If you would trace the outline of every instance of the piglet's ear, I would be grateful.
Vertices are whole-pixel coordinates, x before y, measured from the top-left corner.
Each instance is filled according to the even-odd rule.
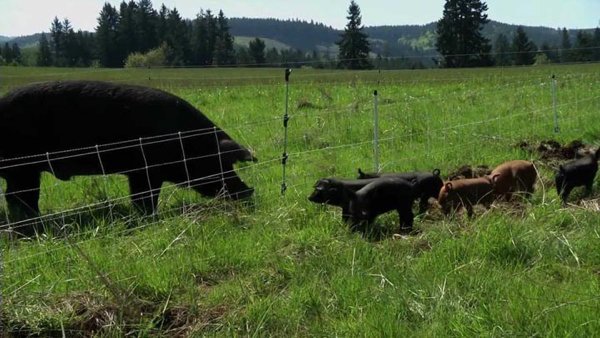
[[[365,173],[360,169],[362,168],[358,168],[358,172],[359,178],[363,178],[365,177]]]
[[[432,173],[432,174],[436,176],[440,176],[440,172],[441,173],[439,169],[434,169]]]
[[[558,170],[560,173],[564,173],[565,171],[563,166],[561,165],[560,164]]]
[[[452,190],[453,188],[453,186],[451,182],[447,182],[445,185],[446,191],[448,191],[448,192]]]

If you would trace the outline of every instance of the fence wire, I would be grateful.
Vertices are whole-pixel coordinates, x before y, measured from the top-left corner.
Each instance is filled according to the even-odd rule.
[[[68,264],[72,257],[82,257],[82,246],[95,241],[102,241],[165,224],[181,216],[191,223],[182,231],[198,225],[196,219],[216,214],[231,206],[221,206],[220,200],[194,206],[190,200],[172,207],[169,202],[180,188],[192,188],[223,181],[223,175],[241,173],[249,177],[251,182],[264,182],[268,180],[252,179],[261,175],[274,175],[281,159],[274,150],[271,157],[230,171],[222,170],[222,156],[228,154],[219,150],[215,153],[194,157],[187,156],[181,140],[223,132],[210,128],[172,133],[148,138],[123,141],[7,159],[0,158],[0,170],[44,164],[48,164],[50,171],[54,172],[54,161],[73,159],[84,156],[97,156],[101,168],[104,190],[108,190],[107,174],[101,157],[113,151],[138,148],[142,152],[145,146],[175,142],[180,146],[182,154],[181,160],[164,163],[151,164],[146,161],[146,165],[115,173],[120,175],[173,165],[184,165],[186,169],[186,181],[151,190],[151,193],[161,194],[158,207],[161,215],[140,216],[129,214],[116,216],[110,211],[110,223],[131,223],[132,227],[115,231],[94,229],[71,232],[68,228],[77,224],[77,217],[81,218],[87,213],[110,210],[115,205],[138,199],[147,191],[137,194],[111,198],[71,209],[45,214],[31,220],[58,226],[64,232],[54,247],[44,248],[33,254],[19,255],[19,242],[1,249],[0,274],[4,280],[14,280],[21,276],[29,280],[14,281],[11,285],[3,285],[3,297],[17,297],[29,291],[28,286],[45,274],[34,264],[29,268],[12,271],[5,269],[23,262],[32,262],[38,257],[65,251],[72,253],[56,260],[55,264]],[[477,128],[523,117],[538,118],[553,110],[550,98],[549,77],[532,78],[519,77],[518,88],[508,83],[490,87],[457,92],[463,95],[491,95],[540,86],[540,82],[549,85],[541,89],[544,105],[534,101],[538,108],[440,127],[435,127],[389,136],[381,136],[378,142],[392,148],[395,142],[413,146],[419,143],[413,140],[420,137],[442,140],[449,134],[470,129],[474,139],[449,142],[434,150],[428,145],[421,144],[437,154],[450,153],[456,149],[475,147],[483,142],[482,137],[501,139],[514,143],[518,141],[514,128],[497,129],[497,134],[479,134]],[[288,141],[295,146],[289,152],[289,158],[298,161],[321,161],[322,157],[332,152],[343,150],[372,149],[373,140],[334,144],[310,149],[303,147],[302,137],[292,134]],[[597,116],[597,111],[578,112],[579,106],[584,103],[600,102],[600,95],[592,95],[565,102],[560,100],[556,107],[562,110],[573,108],[577,113],[560,115],[561,123],[574,123],[587,116]],[[208,158],[218,158],[221,168],[218,174],[193,178],[187,170],[187,162]],[[296,197],[306,193],[318,178],[311,172],[300,175],[294,173],[291,164],[288,188]],[[327,118],[340,113],[344,119],[351,119],[356,113],[346,107],[305,112],[295,111],[290,114],[290,129],[294,128],[293,120],[317,116]],[[255,191],[254,203],[259,210],[283,203],[280,195],[267,192],[279,189],[278,182],[272,181],[269,188]],[[392,168],[428,158],[431,154],[405,154],[391,158],[382,153],[382,167]],[[243,130],[251,127],[279,126],[281,117],[274,113],[272,118],[248,122],[226,130]],[[443,103],[443,93],[434,97],[424,96],[411,99],[410,104],[433,101]],[[558,79],[564,83],[597,79],[597,75],[573,76]],[[395,102],[386,106],[380,113],[383,119],[388,111],[401,107],[407,102]],[[101,267],[90,267],[94,274],[100,274],[109,278],[114,272]],[[18,229],[24,224],[10,223],[0,225],[0,231],[10,227]],[[583,303],[596,301],[600,296],[578,301],[583,306],[594,306]],[[53,193],[42,188],[40,195],[48,200]],[[113,253],[119,246],[116,242],[105,249]],[[167,246],[154,257],[161,257],[171,246]],[[351,159],[352,163],[363,164],[364,159]],[[384,87],[395,85],[382,81],[379,85]],[[361,114],[369,112],[367,107],[357,110]],[[0,198],[6,195],[5,190],[0,190]],[[73,271],[71,278],[77,278],[77,271]],[[571,293],[576,296],[590,296],[586,294]],[[76,330],[66,330],[63,332],[85,332]],[[591,81],[590,85],[597,85],[599,81]],[[32,190],[21,190],[13,193],[27,192]],[[385,95],[385,91],[380,90],[380,95]],[[550,119],[548,125],[553,126]]]

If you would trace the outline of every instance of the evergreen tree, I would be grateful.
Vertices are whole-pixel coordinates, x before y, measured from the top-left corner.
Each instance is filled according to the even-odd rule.
[[[54,65],[57,66],[63,66],[65,62],[63,55],[63,25],[61,21],[57,17],[56,16],[51,24],[50,32],[52,40],[52,46]]]
[[[530,65],[534,63],[536,48],[534,44],[529,39],[523,27],[519,26],[513,39],[512,48],[515,53],[514,60],[516,65]]]
[[[1,53],[2,57],[7,64],[9,64],[13,61],[12,48],[10,48],[10,44],[7,42],[4,43],[4,49],[3,47],[1,51],[0,49],[0,55]]]
[[[553,46],[552,46],[546,42],[544,42],[540,47],[540,52],[546,55],[547,59],[551,62],[558,62],[559,58],[557,51],[557,47]]]
[[[42,33],[39,42],[39,50],[38,52],[36,65],[39,66],[44,67],[51,66],[52,64],[52,56],[51,52],[50,45],[46,37],[45,33]]]
[[[117,10],[113,6],[106,2],[100,13],[98,20],[98,25],[96,29],[96,39],[97,51],[100,62],[101,65],[107,67],[120,67],[124,64],[124,60],[121,57],[118,47],[115,42],[118,41],[118,35],[117,33],[119,16]]]
[[[593,60],[596,61],[600,61],[600,28],[596,28],[594,31],[593,40]]]
[[[571,43],[569,34],[567,29],[563,28],[562,30],[561,41],[560,62],[571,62],[572,60],[572,45]]]
[[[160,42],[158,38],[157,23],[159,19],[158,15],[153,8],[151,0],[140,0],[137,4],[137,9],[134,11],[135,15],[135,26],[137,30],[137,38],[138,46],[137,50],[144,53],[159,46]]]
[[[0,52],[2,53],[0,53],[6,63],[9,64],[13,61],[12,50],[8,42],[7,41],[4,45],[4,47]]]
[[[229,27],[227,19],[221,10],[219,12],[217,19],[216,42],[214,54],[214,63],[218,65],[231,65],[235,63],[234,39],[233,38],[229,31],[230,27]]]
[[[19,46],[15,43],[13,43],[12,46],[11,50],[12,62],[16,64],[22,64],[22,57],[21,52]]]
[[[92,34],[78,30],[75,37],[75,44],[78,50],[76,66],[88,67],[92,64],[92,60],[94,56],[93,49],[94,51],[95,41],[94,37]]]
[[[65,18],[62,24],[62,38],[61,49],[60,53],[63,57],[63,65],[72,67],[79,64],[80,55],[82,47],[78,43],[76,33],[75,33],[69,20]]]
[[[437,35],[436,47],[439,53],[443,56],[442,65],[446,67],[466,67],[487,66],[493,64],[489,54],[491,50],[489,40],[484,37],[481,32],[485,24],[489,22],[486,12],[488,8],[485,2],[478,0],[447,0],[444,6],[443,17],[437,23]]]
[[[368,59],[370,50],[368,39],[367,41],[368,36],[363,32],[362,19],[359,6],[352,0],[349,6],[347,19],[348,21],[340,40],[336,42],[339,49],[339,60],[338,67],[346,69],[371,69],[372,65]]]
[[[132,0],[127,3],[124,1],[120,4],[119,17],[119,22],[117,30],[118,41],[117,42],[119,50],[119,58],[126,59],[128,55],[134,52],[139,51],[137,39],[138,30],[137,29],[135,19],[134,17],[138,8],[136,3]]]
[[[214,55],[216,47],[217,39],[217,33],[218,31],[217,26],[217,22],[211,10],[206,10],[204,17],[204,23],[206,30],[206,34],[205,49],[206,55],[204,56],[207,64],[213,64]]]
[[[590,33],[581,30],[577,33],[576,37],[573,54],[573,61],[582,62],[586,62],[593,61],[594,55],[593,44],[594,46],[594,36]]]
[[[218,35],[220,32],[218,28],[217,18],[215,18],[211,11],[207,9],[207,12],[201,10],[193,24],[193,30],[192,45],[194,58],[194,63],[202,65],[211,65],[217,57],[215,54],[216,50]],[[231,38],[231,44],[233,47],[233,38]]]
[[[166,42],[167,24],[168,9],[163,3],[159,12],[157,20],[156,33],[157,39],[160,45],[164,42]]]
[[[236,64],[241,67],[252,64],[252,59],[250,55],[249,50],[247,46],[235,46],[236,56]]]
[[[276,48],[272,47],[266,51],[265,60],[269,65],[270,66],[274,66],[280,64],[282,60],[282,58],[279,52]]]
[[[507,66],[512,64],[512,60],[513,56],[511,52],[511,47],[507,37],[501,33],[497,37],[494,46],[495,57],[495,61],[496,65],[501,66]]]
[[[168,60],[171,65],[184,65],[189,63],[190,55],[189,37],[187,24],[184,22],[176,8],[168,12],[167,20],[167,30],[166,41],[168,48]]]
[[[191,43],[192,53],[192,63],[196,65],[206,65],[210,64],[209,56],[210,58],[211,53],[208,49],[208,30],[204,11],[201,11],[193,22]]]
[[[254,38],[256,39],[250,41],[249,44],[249,52],[251,59],[253,63],[259,66],[264,65],[265,61],[266,61],[265,56],[265,48],[266,46],[264,41],[258,38]]]

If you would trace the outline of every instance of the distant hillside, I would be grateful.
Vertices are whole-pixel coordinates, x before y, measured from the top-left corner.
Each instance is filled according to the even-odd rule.
[[[231,31],[233,35],[252,36],[271,39],[304,51],[332,49],[343,31],[318,23],[294,20],[235,18],[230,19]],[[437,23],[433,22],[423,25],[409,25],[365,27],[364,31],[369,35],[373,52],[384,55],[397,56],[415,54],[435,50],[435,32]],[[551,45],[560,45],[561,34],[557,28],[523,26],[529,38],[538,46],[544,43]],[[518,26],[492,21],[484,27],[483,34],[493,42],[500,33],[505,34],[510,40]],[[578,30],[569,30],[573,42]]]
[[[337,46],[335,42],[339,40],[342,31],[320,23],[292,20],[243,18],[229,18],[230,33],[236,37],[236,45],[247,45],[249,40],[258,37],[265,40],[267,48],[288,49],[292,48],[307,52],[316,51],[334,57],[337,53]],[[373,53],[385,56],[418,56],[435,54],[436,22],[423,25],[409,25],[365,27],[364,31],[368,35]],[[557,28],[523,26],[529,38],[539,47],[544,43],[551,45],[559,45],[561,40],[561,33]],[[500,33],[505,34],[510,41],[518,26],[492,21],[484,27],[483,34],[493,42]],[[36,46],[42,33],[14,38],[0,36],[0,43],[8,41],[17,43],[21,48]],[[573,43],[578,30],[569,30]]]
[[[292,48],[288,45],[273,39],[265,38],[261,38],[265,43],[265,48],[268,50],[274,48],[278,50],[288,50]],[[239,36],[234,36],[234,44],[240,46],[248,47],[250,41],[254,40],[257,37]]]
[[[235,36],[247,36],[265,38],[276,40],[291,47],[305,51],[310,51],[315,49],[319,46],[327,46],[334,43],[339,37],[340,32],[332,28],[319,23],[291,20],[267,19],[237,18],[230,18],[229,23],[231,28],[230,32]]]
[[[42,33],[37,33],[32,35],[9,38],[10,43],[17,43],[17,45],[21,48],[25,48],[37,46],[38,43]]]

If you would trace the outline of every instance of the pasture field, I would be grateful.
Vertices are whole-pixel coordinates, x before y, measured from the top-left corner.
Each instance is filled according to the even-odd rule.
[[[294,69],[290,79],[290,114],[286,195],[281,195],[285,92],[283,69],[142,69],[138,70],[9,68],[0,66],[0,96],[9,89],[29,82],[61,79],[99,79],[159,87],[187,99],[240,143],[252,149],[260,162],[238,166],[237,173],[256,190],[253,203],[247,205],[206,199],[192,192],[164,185],[156,217],[141,218],[131,209],[124,177],[79,177],[64,183],[44,174],[40,207],[53,229],[35,240],[2,241],[0,325],[4,336],[330,336],[596,336],[600,330],[600,187],[597,176],[593,195],[584,198],[578,189],[563,208],[554,189],[553,178],[557,162],[541,160],[539,154],[516,146],[524,141],[531,146],[552,138],[564,144],[576,139],[595,147],[600,146],[600,64],[459,70],[349,71]],[[435,208],[415,220],[415,234],[393,237],[398,218],[391,213],[378,218],[379,234],[365,238],[348,230],[341,220],[339,208],[316,205],[306,200],[316,180],[323,177],[355,177],[358,168],[373,170],[373,91],[377,89],[382,171],[442,170],[442,177],[464,164],[494,166],[508,159],[533,159],[541,175],[532,199],[494,203],[491,209],[476,208],[476,216],[470,220],[463,213],[447,219]],[[556,75],[557,109],[560,133],[554,133],[552,75]],[[5,220],[6,208],[4,198],[0,199],[0,220]]]

